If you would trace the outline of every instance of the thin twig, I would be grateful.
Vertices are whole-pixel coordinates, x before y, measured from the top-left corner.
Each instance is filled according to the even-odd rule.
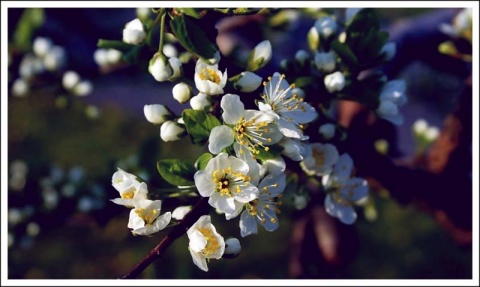
[[[207,213],[209,205],[207,199],[202,197],[196,204],[188,214],[186,214],[182,221],[178,225],[173,228],[167,236],[160,241],[158,245],[153,248],[145,257],[130,270],[127,274],[119,279],[132,279],[137,277],[152,263],[161,256],[172,243],[186,232],[190,226],[194,224],[199,217]]]

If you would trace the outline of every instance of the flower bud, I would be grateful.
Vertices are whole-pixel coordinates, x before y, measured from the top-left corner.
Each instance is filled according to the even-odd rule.
[[[29,85],[27,81],[22,78],[19,78],[14,81],[11,90],[12,88],[12,93],[13,95],[18,97],[22,97],[26,96],[29,91]]]
[[[143,25],[139,18],[137,18],[127,23],[123,31],[123,42],[130,44],[136,45],[141,43],[146,37],[146,33],[145,33]]]
[[[185,129],[183,125],[181,125],[174,121],[167,121],[162,124],[162,125],[160,129],[160,136],[162,140],[166,142],[179,140],[181,137],[185,135]]]
[[[272,49],[271,44],[269,40],[264,40],[258,44],[250,54],[247,69],[251,71],[254,71],[259,69],[266,65],[270,60],[272,56]]]
[[[316,28],[312,26],[307,35],[307,39],[309,47],[312,51],[316,51],[318,49],[320,42],[320,37],[318,32]]]
[[[327,90],[331,93],[338,91],[340,91],[344,88],[345,84],[345,79],[343,74],[339,71],[336,72],[325,76],[324,81],[325,86]]]
[[[310,57],[309,53],[306,51],[302,49],[300,50],[298,50],[295,55],[295,60],[301,65],[299,66],[304,66],[306,62]]]
[[[80,76],[74,71],[68,71],[64,73],[62,80],[62,84],[65,89],[70,90],[74,88],[80,81]]]
[[[72,91],[77,96],[86,96],[90,94],[92,92],[93,88],[92,83],[89,81],[85,81],[82,81],[75,86]]]
[[[324,53],[322,52],[318,52],[320,53],[315,53],[314,63],[319,72],[325,72],[329,73],[334,71],[335,69],[336,62],[335,55],[333,52]]]
[[[187,213],[192,209],[192,206],[180,206],[173,210],[172,214],[172,218],[176,219],[177,220],[182,220]]]
[[[438,128],[436,127],[430,127],[426,130],[425,135],[426,139],[430,142],[431,142],[435,141],[438,137],[440,133]]]
[[[300,210],[304,209],[307,205],[308,202],[306,196],[297,194],[294,194],[293,197],[293,203],[294,207],[298,210]]]
[[[36,75],[44,71],[45,69],[42,59],[36,57],[30,54],[28,54],[23,57],[19,67],[19,73],[22,78],[27,79],[31,78]]]
[[[136,9],[136,15],[140,20],[144,21],[148,19],[152,13],[150,8],[144,7],[140,7]]]
[[[172,117],[172,114],[169,109],[164,106],[165,105],[157,104],[153,104],[151,105],[145,105],[144,108],[144,112],[146,119],[150,122],[154,124],[161,124],[168,120]]]
[[[321,134],[324,139],[328,140],[332,138],[334,138],[333,137],[335,133],[335,125],[330,123],[329,123],[322,125],[319,129],[319,133]]]
[[[417,135],[421,135],[425,133],[427,131],[428,127],[428,123],[423,119],[419,119],[415,121],[412,128],[413,128],[413,132]]]
[[[261,84],[262,82],[262,78],[255,74],[256,73],[246,71],[241,73],[241,77],[234,83],[234,88],[243,92],[252,92],[256,90]]]
[[[159,53],[156,53],[150,61],[148,70],[157,81],[161,82],[169,80],[172,76],[173,74],[173,70],[172,68],[163,55]]]
[[[225,250],[223,256],[225,258],[233,258],[238,256],[241,250],[241,246],[240,242],[237,238],[231,237],[233,238],[226,239],[225,242]]]
[[[380,52],[380,54],[384,54],[385,60],[389,61],[390,60],[395,56],[396,52],[396,44],[393,42],[387,42],[383,47]]]
[[[195,110],[204,110],[209,107],[211,106],[211,104],[209,100],[207,95],[203,93],[199,93],[199,94],[195,96],[190,99],[190,103],[191,107]]]
[[[53,46],[53,44],[50,39],[42,37],[36,37],[33,43],[33,50],[34,54],[38,57],[43,57],[50,51]]]
[[[66,54],[65,49],[59,46],[54,46],[45,56],[43,59],[43,63],[46,69],[50,71],[56,71],[62,68],[66,63]]]
[[[175,57],[171,57],[168,61],[171,68],[172,68],[173,72],[172,76],[168,79],[171,81],[175,80],[179,78],[183,75],[183,70],[182,63],[179,59]]]
[[[321,37],[326,38],[327,38],[334,34],[337,30],[337,24],[335,20],[331,17],[330,16],[326,16],[317,20],[314,25],[318,32]]]
[[[176,57],[178,56],[178,52],[174,45],[170,44],[166,43],[168,44],[164,44],[162,51],[165,56],[169,58]]]
[[[115,49],[108,49],[106,52],[106,58],[108,63],[111,64],[115,64],[119,62],[122,58],[122,52]]]
[[[93,55],[95,63],[99,66],[104,66],[108,64],[107,54],[107,50],[102,48],[98,48],[100,49],[95,50],[94,55]]]
[[[174,99],[183,104],[189,100],[190,100],[192,93],[192,88],[187,84],[183,82],[180,82],[173,87],[172,91]]]

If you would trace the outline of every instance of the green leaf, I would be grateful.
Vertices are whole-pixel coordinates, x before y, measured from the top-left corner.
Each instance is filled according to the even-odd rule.
[[[215,127],[221,125],[220,121],[214,116],[205,112],[191,109],[185,109],[182,114],[183,119],[188,133],[189,133],[193,143],[197,145],[203,145],[208,139],[211,130]]]
[[[355,33],[361,33],[368,30],[373,29],[378,31],[380,28],[380,19],[377,14],[375,10],[371,8],[364,8],[359,11],[347,25],[346,30],[346,34]]]
[[[358,60],[357,58],[350,48],[345,44],[340,43],[337,39],[331,43],[331,47],[347,66],[354,66],[358,65]]]
[[[194,165],[197,170],[204,170],[206,167],[208,163],[213,157],[213,155],[209,153],[204,153],[198,158]]]
[[[174,10],[177,10],[182,13],[192,17],[198,19],[202,18],[203,16],[200,9],[194,8],[177,8]]]
[[[129,51],[134,48],[138,46],[130,44],[121,41],[111,40],[99,39],[97,43],[97,47],[102,48],[108,49],[110,48],[118,50],[122,52],[126,52]]]
[[[183,14],[170,20],[170,24],[172,32],[176,37],[181,45],[187,50],[193,54],[205,60],[214,59],[218,49],[216,45],[209,41],[206,33],[200,26],[197,20],[189,16]]]
[[[32,39],[37,29],[43,25],[45,19],[44,10],[41,8],[30,8],[25,10],[20,18],[13,36],[13,46],[21,51],[25,52],[31,48]]]
[[[164,180],[173,185],[178,186],[186,186],[194,184],[194,175],[196,171],[195,167],[189,162],[178,159],[164,159],[157,162],[157,169]]]
[[[272,146],[268,146],[268,151],[262,148],[258,148],[259,154],[256,154],[255,157],[256,158],[262,161],[265,161],[270,159],[274,159],[280,156],[283,149],[281,146],[277,145],[270,145]]]

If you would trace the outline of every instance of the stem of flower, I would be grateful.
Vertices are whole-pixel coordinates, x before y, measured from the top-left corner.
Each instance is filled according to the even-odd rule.
[[[161,15],[160,24],[160,36],[158,52],[162,53],[163,55],[164,36],[165,32],[165,22],[166,12],[165,8],[161,8],[159,15]]]
[[[186,214],[182,221],[177,225],[173,227],[169,234],[162,239],[145,257],[130,270],[127,274],[119,279],[130,279],[135,278],[139,275],[152,263],[161,256],[172,243],[178,238],[183,235],[187,231],[189,227],[195,223],[201,215],[207,214],[209,210],[208,198],[202,197],[195,205],[190,212]]]

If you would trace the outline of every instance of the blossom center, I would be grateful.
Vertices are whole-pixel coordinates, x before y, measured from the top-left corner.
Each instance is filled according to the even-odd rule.
[[[257,147],[261,147],[267,151],[269,150],[269,147],[265,147],[263,143],[271,143],[272,141],[271,137],[264,136],[269,132],[268,126],[269,122],[255,122],[255,119],[245,120],[243,116],[237,123],[234,129],[236,136],[237,142],[242,145],[248,148],[252,154],[259,154],[260,152]],[[241,149],[241,154],[243,151]]]
[[[158,216],[158,211],[155,209],[150,210],[146,210],[143,208],[141,209],[135,209],[135,213],[144,221],[146,225],[151,225]]]
[[[127,199],[131,199],[133,198],[135,193],[134,190],[129,190],[121,194],[121,198]]]
[[[223,195],[227,196],[232,197],[232,193],[239,193],[241,190],[241,186],[246,186],[251,178],[240,172],[233,171],[231,167],[222,169],[216,169],[212,174],[212,179],[216,187],[216,191]]]
[[[200,71],[199,76],[201,80],[206,80],[219,84],[221,80],[215,69],[209,68],[204,68]]]
[[[321,166],[322,165],[325,163],[325,155],[323,151],[319,151],[315,149],[312,149],[312,155],[314,158],[317,164]]]
[[[208,256],[214,253],[220,246],[220,245],[216,237],[213,233],[211,229],[205,228],[198,228],[198,232],[199,230],[205,238],[207,242],[207,243],[205,247],[201,252],[206,256]]]

